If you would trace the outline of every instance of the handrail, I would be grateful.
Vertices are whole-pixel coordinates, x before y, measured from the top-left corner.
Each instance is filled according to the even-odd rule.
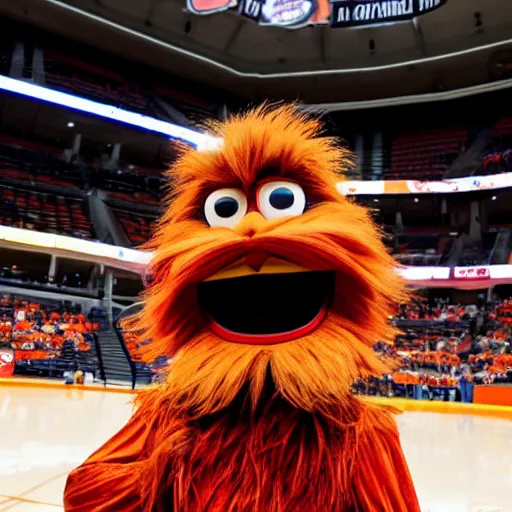
[[[101,379],[103,380],[104,386],[105,388],[107,384],[106,374],[103,361],[103,357],[101,349],[101,345],[98,340],[98,336],[95,332],[93,336],[96,351],[98,359],[100,374]]]
[[[113,323],[112,328],[124,354],[128,362],[132,379],[132,389],[135,389],[136,381],[136,377],[137,375],[135,365],[124,342],[121,335],[116,327],[115,321]]]
[[[131,355],[127,347],[124,339],[121,333],[119,322],[124,314],[129,310],[136,306],[141,307],[142,303],[138,302],[129,306],[120,312],[117,316],[112,323],[112,326],[119,342],[126,357],[130,366],[131,371],[132,375],[132,389],[134,389],[137,381],[137,370],[135,362],[132,360]]]

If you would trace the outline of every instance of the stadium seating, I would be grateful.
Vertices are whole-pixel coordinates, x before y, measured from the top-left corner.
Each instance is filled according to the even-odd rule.
[[[448,129],[438,129],[418,132],[399,136],[392,141],[391,169],[384,171],[383,179],[409,179],[418,180],[441,179],[447,170],[462,150],[468,133],[467,129],[461,128],[452,128]]]
[[[146,89],[131,81],[126,80],[123,76],[109,69],[45,48],[44,56],[45,78],[46,86],[90,99],[172,122],[176,121],[167,109],[163,107],[161,101],[178,108],[178,116],[184,114],[194,120],[210,118],[216,115],[218,109],[214,105],[185,93],[175,91],[167,87],[155,86]],[[160,102],[153,99],[160,98]]]
[[[133,246],[137,246],[142,244],[150,238],[152,226],[157,217],[125,211],[112,209],[123,230]]]
[[[15,138],[0,134],[0,179],[4,182],[8,180],[26,183],[31,182],[59,187],[65,187],[78,188],[80,184],[80,173],[62,159],[62,150],[49,146]]]
[[[57,196],[0,185],[0,224],[21,228],[66,235],[84,239],[94,239],[93,230],[91,222],[85,214],[83,201],[80,199]]]
[[[432,266],[441,265],[446,262],[453,245],[454,238],[446,234],[442,234],[434,232],[431,233],[411,234],[406,233],[396,236],[393,252],[394,256],[404,265],[423,266]],[[444,231],[440,227],[437,231]]]
[[[495,244],[497,233],[495,232],[483,232],[481,242],[464,248],[459,263],[460,266],[473,266],[477,265],[488,264],[490,256]]]
[[[4,295],[0,301],[0,346],[7,346],[14,350],[17,372],[25,374],[36,373],[40,375],[61,376],[66,371],[79,369],[95,374],[99,366],[96,351],[96,333],[101,325],[90,320],[82,313],[80,307],[72,304],[64,304],[58,301],[34,302],[33,300]]]
[[[129,202],[152,206],[160,206],[160,200],[149,194],[145,192],[129,192],[125,191],[121,192],[109,190],[108,193],[108,198],[111,199],[125,202]]]
[[[495,123],[490,134],[487,146],[484,151],[484,156],[482,160],[482,165],[480,170],[480,174],[495,174],[503,172],[510,172],[512,168],[512,117],[507,117],[501,119]]]
[[[121,76],[116,73],[60,53],[47,49],[44,53],[45,75],[46,85],[52,88],[68,92],[102,102],[112,104],[116,106],[132,110],[148,115],[154,114],[148,105],[146,100],[138,88],[131,83],[130,84]]]
[[[478,384],[512,383],[512,357],[511,353],[512,333],[512,301],[505,300],[483,310],[474,305],[466,306],[444,303],[438,300],[435,307],[418,298],[405,305],[399,306],[394,322],[402,332],[397,336],[394,344],[377,343],[374,348],[384,359],[393,358],[399,366],[393,372],[381,378],[375,377],[354,383],[354,392],[358,394],[380,395],[447,400],[460,399],[461,388],[460,381],[463,369],[469,372],[471,382]],[[483,320],[476,332],[473,327],[478,324],[477,318]]]
[[[178,106],[181,112],[183,112],[190,120],[195,122],[217,117],[218,111],[218,107],[208,102],[194,96],[181,92],[175,91],[163,86],[153,86],[151,91],[170,103]]]

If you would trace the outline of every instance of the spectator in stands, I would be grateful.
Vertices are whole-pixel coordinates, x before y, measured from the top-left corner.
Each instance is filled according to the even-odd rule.
[[[79,359],[83,354],[92,353],[91,357],[84,358],[94,367],[94,354],[91,352],[95,344],[94,334],[98,327],[97,323],[88,321],[81,312],[79,307],[46,308],[39,304],[5,296],[0,300],[0,312],[2,319],[0,323],[0,342],[9,346],[15,351],[15,355],[18,365],[31,365],[36,361],[59,361],[64,365],[62,369],[77,369]]]
[[[467,403],[473,403],[473,377],[471,373],[471,369],[469,365],[463,365],[461,368],[461,376],[459,380],[459,386],[461,393],[461,401]]]
[[[417,391],[417,386],[431,386],[424,394],[429,398],[454,398],[453,389],[460,387],[462,401],[472,402],[474,384],[512,382],[512,300],[486,306],[483,300],[477,305],[465,306],[449,304],[445,301],[435,300],[436,305],[431,307],[423,299],[414,299],[410,304],[398,306],[394,321],[404,332],[396,338],[394,347],[385,349],[383,343],[377,343],[373,348],[384,357],[394,356],[400,366],[397,372],[382,379],[381,384],[386,382],[390,393],[419,398],[422,393]],[[374,392],[379,386],[369,386],[369,381],[355,384],[355,391],[361,393]],[[471,325],[471,320],[478,320],[477,325]]]

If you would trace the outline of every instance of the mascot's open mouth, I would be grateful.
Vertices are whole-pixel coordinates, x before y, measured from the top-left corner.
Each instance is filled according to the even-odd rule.
[[[327,315],[335,287],[335,273],[326,271],[305,271],[304,269],[294,272],[290,265],[284,273],[272,273],[273,268],[268,266],[260,272],[244,272],[224,271],[212,279],[198,285],[198,297],[200,306],[210,322],[210,327],[220,337],[227,340],[242,343],[264,344],[279,343],[303,337],[318,328]]]

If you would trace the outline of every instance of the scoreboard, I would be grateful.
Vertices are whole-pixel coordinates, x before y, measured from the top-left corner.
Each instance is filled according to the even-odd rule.
[[[403,21],[409,20],[435,10],[445,4],[447,0],[295,0],[187,0],[187,9],[196,14],[204,15],[216,13],[231,9],[237,9],[240,15],[252,19],[260,24],[290,28],[300,28],[308,25],[327,24],[334,28],[362,26]]]

